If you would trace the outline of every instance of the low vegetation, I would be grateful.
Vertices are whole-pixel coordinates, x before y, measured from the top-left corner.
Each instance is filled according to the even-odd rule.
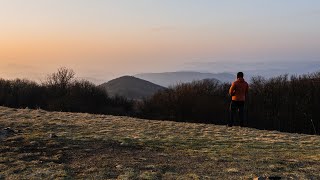
[[[9,127],[15,132],[9,136],[0,136],[0,179],[135,179],[245,179],[259,177],[279,176],[285,179],[320,179],[320,136],[283,133],[273,131],[264,131],[247,128],[231,127],[206,124],[182,123],[167,121],[144,120],[120,116],[98,115],[76,113],[48,112],[40,109],[36,110],[26,109],[13,109],[0,107],[0,130]]]
[[[46,80],[41,84],[26,80],[4,80],[0,79],[0,105],[15,108],[30,108],[34,109],[41,108],[49,111],[80,112],[98,114],[121,115],[156,120],[169,120],[181,122],[186,122],[216,124],[222,125],[226,123],[229,116],[228,112],[230,100],[228,93],[230,84],[226,83],[221,83],[215,80],[205,80],[182,84],[159,91],[149,98],[142,100],[130,100],[125,97],[117,96],[109,96],[105,89],[97,86],[85,80],[77,80],[73,71],[65,68],[61,68],[55,73],[50,74]],[[248,99],[246,106],[245,112],[246,117],[245,126],[264,130],[276,130],[284,132],[312,134],[320,135],[320,114],[318,110],[320,106],[320,72],[311,74],[299,76],[287,76],[287,75],[266,79],[262,77],[255,77],[251,81]],[[130,86],[130,82],[137,85],[137,82],[131,82],[132,78],[124,78],[126,83]],[[140,85],[138,89],[133,87],[135,93],[140,87],[140,91],[145,91],[144,85]]]
[[[61,68],[56,72],[48,75],[46,80],[41,84],[36,83],[28,80],[23,80],[19,79],[15,80],[6,80],[0,79],[0,105],[15,108],[30,108],[35,109],[39,108],[51,111],[78,112],[84,112],[98,114],[128,115],[132,114],[133,108],[133,102],[123,97],[110,97],[105,90],[85,80],[76,80],[73,70],[65,68]]]
[[[246,104],[245,113],[246,117],[245,126],[252,127],[260,129],[277,130],[287,132],[313,134],[320,134],[320,115],[319,111],[320,103],[320,72],[306,75],[288,77],[287,75],[266,79],[262,77],[257,77],[253,78],[249,88],[248,100]],[[149,99],[145,100],[141,107],[141,117],[149,119],[165,119],[183,122],[211,123],[216,124],[226,124],[229,117],[228,112],[229,106],[231,99],[228,93],[230,84],[222,84],[216,81],[207,80],[178,85],[157,93]]]

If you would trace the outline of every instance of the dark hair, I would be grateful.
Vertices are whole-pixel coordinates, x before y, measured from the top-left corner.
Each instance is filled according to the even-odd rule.
[[[243,72],[238,72],[237,74],[237,78],[243,78],[244,76]]]

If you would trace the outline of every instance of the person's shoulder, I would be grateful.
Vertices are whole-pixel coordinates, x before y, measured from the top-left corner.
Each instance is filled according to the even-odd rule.
[[[237,84],[237,81],[234,81],[230,84],[234,85]]]

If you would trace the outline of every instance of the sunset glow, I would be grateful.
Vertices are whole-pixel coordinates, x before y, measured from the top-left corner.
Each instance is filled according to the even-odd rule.
[[[58,67],[65,66],[72,68],[81,76],[92,76],[92,71],[99,72],[99,76],[105,79],[118,75],[139,73],[182,70],[183,64],[193,62],[221,61],[227,58],[236,61],[246,61],[248,57],[258,62],[267,58],[274,60],[279,59],[289,61],[291,57],[303,60],[313,60],[320,57],[320,25],[318,21],[320,17],[320,2],[315,0],[303,1],[298,0],[270,1],[243,0],[219,1],[206,0],[200,1],[191,0],[185,1],[154,1],[142,0],[138,1],[124,0],[27,0],[0,0],[0,21],[1,25],[0,38],[0,76],[4,78],[11,78],[24,76],[28,78],[34,78],[33,73],[38,73],[38,78],[49,71],[52,71]]]

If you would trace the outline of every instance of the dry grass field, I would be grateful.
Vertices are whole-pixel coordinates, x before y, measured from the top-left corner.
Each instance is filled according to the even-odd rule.
[[[142,120],[133,118],[75,113],[49,112],[41,110],[0,108],[0,130],[9,127],[16,132],[8,136],[0,135],[0,179],[250,179],[257,177],[279,176],[285,179],[320,179],[320,137],[316,136],[275,132],[236,127],[230,128],[214,125]]]

